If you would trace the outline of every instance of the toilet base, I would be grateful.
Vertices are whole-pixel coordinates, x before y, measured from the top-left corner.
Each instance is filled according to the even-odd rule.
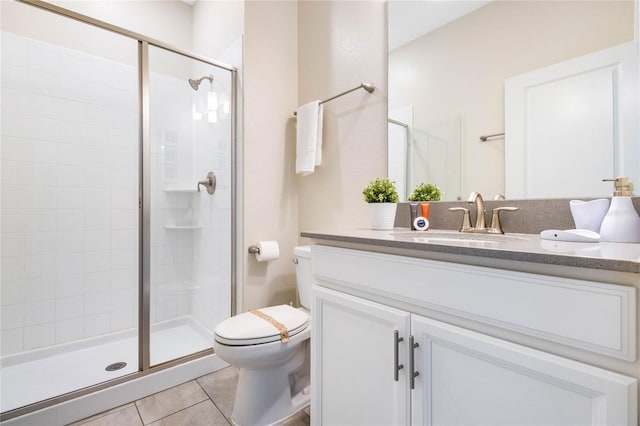
[[[309,404],[310,400],[309,346],[307,341],[303,350],[298,351],[292,360],[281,366],[275,368],[254,370],[240,367],[238,383],[231,420],[234,425],[243,426],[262,426],[271,425],[289,417]]]

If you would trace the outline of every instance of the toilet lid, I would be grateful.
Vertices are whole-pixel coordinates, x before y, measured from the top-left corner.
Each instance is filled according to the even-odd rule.
[[[280,340],[280,333],[278,329],[269,322],[250,312],[246,312],[230,318],[218,324],[215,329],[215,339],[220,343],[235,346],[261,344]],[[279,305],[258,309],[263,313],[273,318],[285,326],[290,336],[294,335],[305,329],[308,323],[309,318],[308,314],[301,310],[292,307],[288,305]]]

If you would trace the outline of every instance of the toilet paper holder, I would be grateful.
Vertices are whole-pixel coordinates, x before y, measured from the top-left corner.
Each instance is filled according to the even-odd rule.
[[[258,246],[254,245],[250,246],[249,245],[248,252],[251,254],[260,254],[260,249]],[[292,257],[292,262],[297,265],[298,264],[298,260],[296,257]]]
[[[260,241],[248,247],[248,252],[256,257],[257,262],[261,262],[270,261],[278,259],[280,255],[279,245],[277,241]]]

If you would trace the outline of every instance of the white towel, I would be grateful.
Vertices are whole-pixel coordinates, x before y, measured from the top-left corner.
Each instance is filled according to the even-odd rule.
[[[297,109],[297,121],[296,164],[296,173],[307,175],[313,172],[316,166],[320,165],[322,160],[322,139],[323,107],[319,101],[313,101],[302,106]]]

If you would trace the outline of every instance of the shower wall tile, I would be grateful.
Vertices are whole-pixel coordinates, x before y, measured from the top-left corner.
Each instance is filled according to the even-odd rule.
[[[0,337],[2,344],[0,347],[0,355],[4,356],[16,353],[22,351],[24,347],[24,333],[21,327],[8,330],[2,330],[0,333]]]
[[[26,252],[26,248],[25,235],[21,233],[4,233],[1,238],[1,251],[3,257],[10,257],[23,256]]]
[[[111,301],[111,307],[113,311],[132,311],[136,308],[137,300],[137,292],[133,289],[128,288],[126,289],[115,289],[110,292]]]
[[[125,329],[129,329],[137,327],[137,309],[133,309],[129,310],[125,310],[117,311],[111,310],[110,317],[110,331],[116,331]]]
[[[57,209],[57,222],[56,229],[62,232],[75,231],[89,229],[86,224],[85,217],[85,211],[78,209]]]
[[[25,262],[26,278],[44,278],[55,277],[58,268],[57,263],[57,255],[45,255],[25,256]]]
[[[38,278],[34,279],[24,280],[25,288],[25,302],[30,302],[55,299],[55,288],[51,284],[51,280],[48,278]]]
[[[102,271],[100,272],[89,272],[84,275],[84,281],[85,285],[84,288],[85,294],[88,294],[98,292],[102,292],[106,291],[110,289],[110,281],[111,271]]]
[[[70,319],[83,317],[84,311],[84,301],[82,296],[77,296],[73,297],[69,297],[56,299],[55,312],[56,313],[55,318],[57,322]]]
[[[111,252],[105,250],[103,251],[96,251],[86,252],[84,261],[85,265],[85,272],[89,273],[92,272],[108,271],[111,267]]]
[[[83,210],[84,229],[91,230],[107,230],[112,228],[111,224],[112,224],[111,216],[112,216],[111,210],[105,208],[101,209],[97,208],[92,208],[96,205],[87,201],[87,205],[92,207]],[[129,227],[130,229],[135,228],[135,226]],[[92,197],[87,196],[87,200]]]
[[[24,329],[24,349],[27,350],[53,345],[55,342],[55,323],[51,322],[49,323],[45,323],[32,326],[26,326]]]
[[[55,301],[51,300],[28,303],[25,306],[25,325],[27,326],[55,322]]]
[[[56,338],[55,343],[58,344],[76,341],[83,338],[83,324],[81,320],[70,319],[68,320],[60,321],[56,322],[55,327],[55,336]]]
[[[0,305],[3,306],[14,305],[19,304],[23,304],[25,300],[26,280],[18,280],[14,281],[4,282],[0,283]]]
[[[108,313],[113,304],[114,309],[116,309],[117,303],[117,298],[112,305],[111,300],[111,294],[108,292],[85,294],[83,302],[84,304],[84,313],[89,315],[103,313]],[[115,297],[120,296],[116,294]]]
[[[12,257],[2,257],[0,265],[1,267],[0,273],[3,282],[7,281],[22,280],[27,278],[25,262],[25,258],[20,256],[16,256]]]
[[[56,255],[58,248],[58,233],[54,232],[39,232],[37,233],[30,233],[18,234],[20,235],[24,235],[24,250],[23,255],[31,256],[38,255]]]
[[[110,288],[113,290],[120,289],[133,288],[137,288],[137,270],[132,268],[126,269],[112,269],[110,272],[111,283]]]
[[[137,248],[132,248],[130,249],[113,250],[110,252],[111,266],[112,269],[126,269],[135,270],[137,263],[137,257],[138,253]]]
[[[87,315],[83,316],[84,324],[84,329],[83,333],[84,337],[90,337],[102,335],[108,333],[110,330],[110,316],[107,312],[103,314]]]
[[[24,320],[24,313],[25,307],[23,303],[18,305],[11,305],[3,306],[2,310],[0,313],[1,322],[0,326],[3,330],[7,330],[19,327],[23,327],[25,323]]]
[[[80,273],[70,274],[66,275],[58,276],[55,281],[56,295],[55,293],[56,298],[63,298],[75,296],[80,296],[83,294],[85,286],[84,279],[84,274]]]

